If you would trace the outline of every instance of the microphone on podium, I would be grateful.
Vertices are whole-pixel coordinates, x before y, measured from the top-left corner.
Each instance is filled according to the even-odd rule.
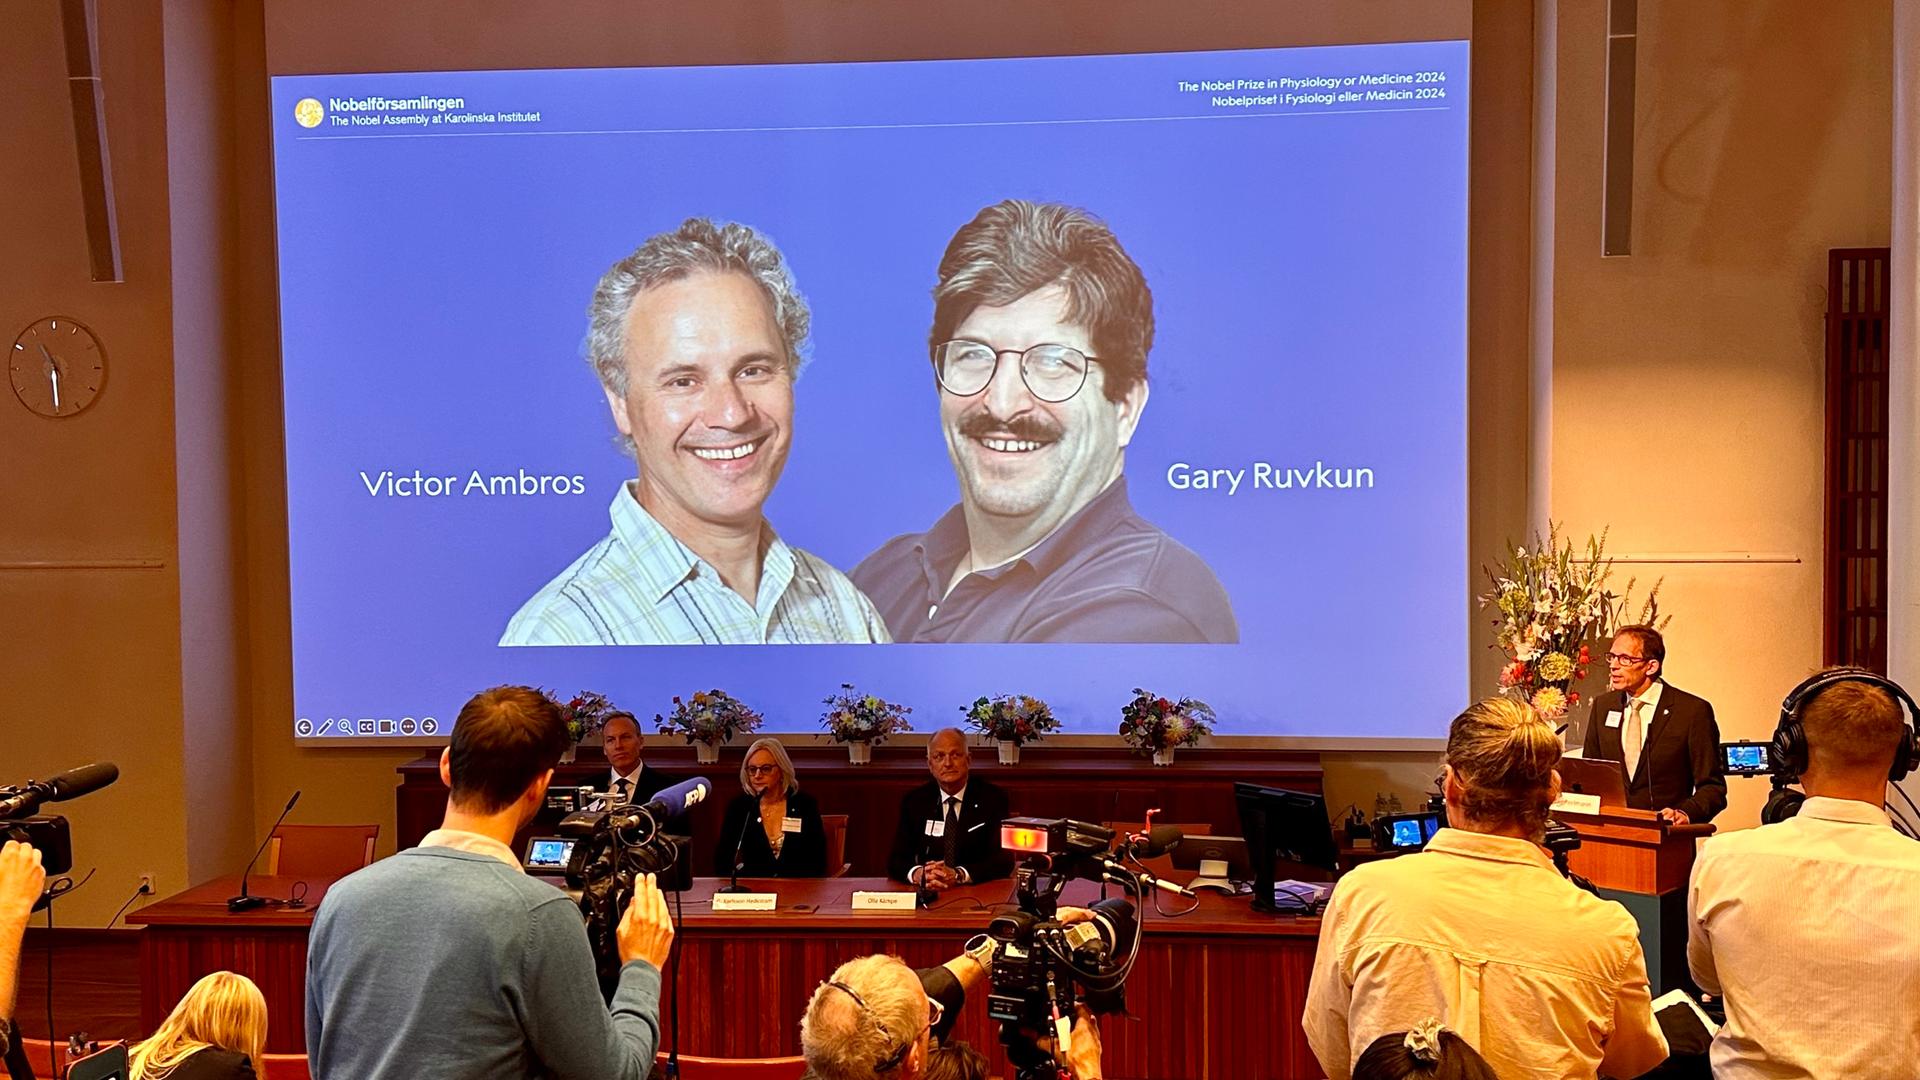
[[[252,869],[272,838],[274,833],[296,804],[301,794],[301,790],[296,790],[277,819],[244,871],[241,879],[239,894],[227,900],[227,909],[231,914],[255,909],[276,901],[249,894],[247,880]]]

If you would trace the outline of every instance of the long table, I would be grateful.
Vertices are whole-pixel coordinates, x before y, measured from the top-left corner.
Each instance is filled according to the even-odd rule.
[[[1160,809],[1158,821],[1212,824],[1215,833],[1238,835],[1241,831],[1231,789],[1235,780],[1316,793],[1322,789],[1322,769],[1317,752],[1229,749],[1180,749],[1174,766],[1160,767],[1120,749],[1047,747],[1026,747],[1019,765],[998,765],[991,747],[974,749],[972,775],[1006,788],[1014,815],[1138,823],[1148,808]],[[796,744],[787,748],[806,791],[815,796],[823,813],[849,815],[845,857],[854,875],[883,875],[902,795],[929,780],[924,749],[915,745],[876,747],[871,765],[851,766],[844,747]],[[698,765],[691,750],[655,735],[646,746],[646,763],[676,777],[705,776],[714,782],[714,796],[693,812],[693,872],[715,874],[714,843],[727,801],[741,791],[737,779],[744,747],[723,747],[718,763]],[[435,753],[397,767],[401,780],[396,790],[396,846],[404,850],[440,824],[447,800]],[[557,768],[554,785],[604,784],[609,771],[596,751],[589,760],[584,759]]]
[[[916,967],[933,966],[957,955],[967,937],[984,930],[994,908],[1010,899],[1009,882],[988,883],[951,890],[929,909],[903,913],[854,913],[852,892],[898,888],[880,878],[742,881],[757,890],[777,893],[777,911],[715,914],[710,904],[718,879],[700,879],[676,898],[681,924],[668,977],[678,987],[678,1044],[683,1053],[735,1057],[798,1054],[798,1020],[813,989],[843,961],[874,952],[892,952]],[[1299,1025],[1318,932],[1318,920],[1253,914],[1244,899],[1204,893],[1195,911],[1172,919],[1147,912],[1141,955],[1127,985],[1127,1015],[1102,1019],[1107,1076],[1113,1080],[1262,1080],[1319,1075]],[[145,924],[141,954],[143,1023],[150,1031],[195,978],[224,967],[260,982],[273,1017],[268,1050],[301,1052],[307,927],[328,882],[308,881],[308,908],[227,913],[224,904],[238,880],[224,877],[147,907],[131,920]],[[983,1002],[970,1002],[954,1032],[989,1055],[997,1075],[1007,1068]],[[254,878],[255,893],[285,898],[294,882],[284,878]],[[1086,904],[1100,895],[1092,883],[1073,882],[1064,902]],[[668,1047],[676,1029],[673,993],[662,1012]],[[1192,902],[1167,896],[1170,911]]]

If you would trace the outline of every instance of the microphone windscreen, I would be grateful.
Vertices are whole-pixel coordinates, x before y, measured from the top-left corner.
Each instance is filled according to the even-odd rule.
[[[1184,837],[1183,832],[1176,826],[1163,825],[1154,827],[1147,832],[1147,841],[1144,849],[1136,852],[1139,857],[1148,858],[1157,857],[1178,846]]]
[[[709,781],[703,777],[697,777],[671,786],[660,791],[650,800],[650,804],[656,804],[662,807],[666,813],[676,815],[692,808],[705,800],[711,789]]]
[[[115,782],[119,776],[119,770],[113,763],[101,762],[78,767],[50,779],[46,784],[50,790],[48,801],[60,801],[74,798],[94,792]]]

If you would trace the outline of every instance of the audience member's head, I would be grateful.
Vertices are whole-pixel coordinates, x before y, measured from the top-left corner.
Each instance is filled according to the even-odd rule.
[[[151,1037],[133,1046],[129,1055],[131,1080],[162,1080],[189,1057],[209,1048],[242,1054],[261,1069],[268,1022],[267,1006],[261,991],[249,978],[227,971],[219,971],[202,977],[191,987]]]
[[[931,1021],[929,1000],[918,975],[896,956],[872,955],[844,963],[816,989],[801,1023],[801,1043],[811,1076],[820,1080],[919,1080],[926,1068]]]
[[[1498,1080],[1496,1073],[1476,1050],[1452,1031],[1440,1026],[1437,1020],[1430,1018],[1411,1030],[1379,1036],[1355,1061],[1352,1073],[1353,1080]]]
[[[1556,770],[1562,747],[1553,727],[1526,702],[1494,696],[1471,706],[1452,721],[1448,740],[1445,788],[1450,826],[1476,832],[1515,835],[1539,841],[1544,835],[1548,808],[1558,794],[1559,780]]]
[[[1876,788],[1888,775],[1906,723],[1898,702],[1882,688],[1861,682],[1840,682],[1821,690],[1801,707],[1800,713],[1808,754],[1805,780],[1811,793],[1824,782],[1861,780]]]
[[[539,691],[526,687],[499,686],[477,694],[461,708],[442,762],[442,775],[450,790],[450,805],[465,814],[498,815],[529,799],[528,816],[539,808],[551,773],[571,740],[559,706]]]
[[[988,1062],[984,1055],[966,1043],[952,1043],[934,1047],[930,1050],[921,1080],[988,1080]]]

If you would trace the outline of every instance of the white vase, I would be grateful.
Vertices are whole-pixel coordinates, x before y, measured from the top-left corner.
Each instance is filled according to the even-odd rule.
[[[1154,766],[1169,766],[1173,764],[1175,751],[1174,747],[1160,750],[1156,750],[1152,756]]]
[[[1018,765],[1021,747],[1019,743],[1011,740],[998,740],[998,760],[1000,765]]]
[[[703,764],[712,764],[717,763],[719,756],[719,746],[703,741],[695,741],[697,763]]]
[[[871,743],[863,741],[851,741],[847,743],[849,753],[850,765],[868,765],[871,761],[872,747]]]

